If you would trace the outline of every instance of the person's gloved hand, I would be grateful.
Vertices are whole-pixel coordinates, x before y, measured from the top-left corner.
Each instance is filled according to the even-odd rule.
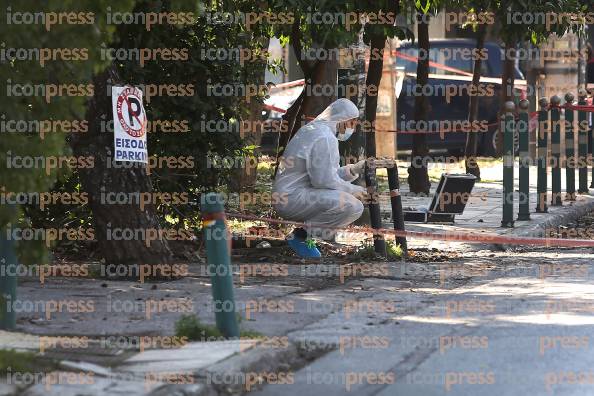
[[[352,195],[356,197],[358,199],[362,201],[366,200],[367,198],[367,189],[363,187],[359,186],[353,186],[356,187],[355,191],[353,191]]]
[[[363,173],[365,169],[366,159],[364,159],[354,164],[350,164],[346,166],[346,167],[351,174],[352,175],[357,177]]]

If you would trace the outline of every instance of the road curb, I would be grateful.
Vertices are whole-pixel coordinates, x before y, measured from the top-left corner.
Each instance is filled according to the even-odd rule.
[[[539,222],[532,225],[527,229],[512,231],[505,235],[517,237],[534,237],[543,238],[547,236],[547,230],[561,226],[574,221],[592,211],[594,211],[594,199],[589,199],[587,200],[574,202],[571,206],[567,205],[561,213],[549,214],[545,214],[546,218]],[[517,246],[511,245],[502,245],[496,244],[491,246],[493,246],[500,250],[509,250]]]
[[[594,210],[594,200],[590,200],[582,203],[577,202],[572,205],[571,210],[563,213],[554,214],[546,220],[534,225],[530,230],[525,230],[515,235],[521,236],[544,237],[546,236],[546,229],[552,228],[560,226],[576,220],[589,212]]]
[[[241,395],[262,387],[267,383],[263,374],[272,373],[276,374],[293,372],[304,366],[309,362],[318,358],[329,351],[328,349],[315,349],[305,350],[299,347],[294,343],[289,342],[286,347],[271,347],[257,346],[218,362],[207,369],[199,370],[196,374],[197,379],[208,388],[208,392],[203,394],[208,396],[215,395],[220,396]],[[257,378],[257,382],[248,386],[245,381],[249,374],[251,379]]]

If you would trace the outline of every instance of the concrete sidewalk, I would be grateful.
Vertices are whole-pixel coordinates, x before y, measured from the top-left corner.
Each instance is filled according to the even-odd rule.
[[[235,372],[249,372],[251,364],[259,361],[251,356],[261,354],[258,345],[260,341],[247,339],[204,342],[191,342],[179,348],[145,350],[131,355],[122,350],[114,349],[111,354],[121,358],[107,362],[103,358],[107,354],[105,350],[100,351],[93,341],[89,340],[89,346],[75,350],[71,348],[53,348],[40,354],[40,346],[49,342],[49,337],[17,332],[0,331],[0,350],[12,350],[33,354],[36,359],[43,359],[47,365],[45,369],[32,372],[9,369],[7,374],[0,379],[0,395],[9,395],[20,394],[29,396],[40,395],[99,395],[118,394],[130,396],[141,395],[209,395],[218,394],[214,389],[221,383],[215,379],[224,375],[223,369],[229,370],[227,360],[241,362],[240,367],[235,367]],[[276,366],[280,364],[274,357],[266,356],[271,365]],[[85,378],[79,378],[83,372]]]
[[[501,260],[512,264],[518,257],[506,258],[502,252],[469,252],[457,261],[443,263],[452,274],[447,280],[441,265],[400,261],[385,264],[387,273],[361,278],[352,277],[339,282],[336,278],[338,264],[330,262],[311,266],[316,271],[310,271],[298,265],[289,265],[286,278],[256,277],[235,285],[235,294],[237,302],[256,301],[282,301],[294,308],[285,312],[255,312],[244,323],[247,330],[257,331],[270,338],[285,337],[291,342],[279,349],[250,340],[189,343],[181,348],[153,349],[138,353],[129,349],[102,348],[99,340],[114,335],[172,335],[178,314],[174,312],[160,312],[155,320],[147,321],[141,312],[113,312],[107,309],[106,296],[119,301],[136,301],[142,299],[190,298],[195,302],[193,311],[208,324],[212,324],[210,279],[203,276],[197,262],[191,277],[155,285],[87,279],[53,279],[41,288],[37,279],[22,279],[19,286],[20,293],[33,301],[60,300],[67,296],[96,298],[99,302],[91,316],[58,312],[50,320],[42,320],[43,314],[22,314],[19,319],[19,333],[0,332],[0,348],[39,353],[41,334],[55,337],[76,334],[89,337],[89,346],[79,350],[50,348],[45,358],[54,360],[55,365],[51,374],[43,372],[29,384],[7,383],[8,377],[0,378],[0,394],[49,395],[101,395],[105,394],[138,395],[226,395],[243,393],[248,373],[258,386],[262,374],[290,370],[296,372],[321,356],[335,356],[339,336],[361,336],[378,327],[393,335],[396,325],[406,324],[406,317],[435,306],[450,292],[477,277],[456,274],[449,265],[473,266],[472,259],[485,270],[484,261],[494,270]],[[483,182],[477,184],[464,214],[457,217],[455,224],[406,224],[408,230],[419,231],[488,233],[502,235],[524,235],[541,236],[546,228],[572,221],[594,208],[594,196],[580,194],[574,203],[564,202],[563,207],[550,207],[547,214],[533,214],[536,203],[536,168],[531,169],[531,221],[517,222],[514,229],[501,227],[502,197],[500,166],[482,169]],[[345,309],[361,299],[365,301],[394,301],[399,308],[398,312],[350,312]],[[408,241],[412,248],[460,249],[460,243],[412,239]],[[430,204],[431,197],[417,198],[407,195],[407,186],[403,185],[404,206],[421,206]],[[532,263],[549,253],[549,263],[557,263],[556,252],[547,250],[524,258]],[[382,205],[386,228],[391,228],[389,197],[384,193]],[[93,373],[86,382],[72,383],[65,381],[73,373]],[[566,259],[572,263],[579,259],[589,260],[585,252]],[[328,284],[318,285],[320,278],[326,278]],[[450,173],[464,173],[459,170],[450,169]],[[411,335],[419,330],[410,327]],[[298,385],[294,391],[304,391]]]
[[[548,213],[535,213],[537,196],[536,190],[537,174],[537,167],[530,167],[530,221],[515,221],[514,228],[501,228],[502,212],[502,165],[481,169],[482,182],[476,184],[463,214],[456,216],[454,224],[427,224],[406,222],[405,226],[406,230],[426,232],[446,232],[453,233],[458,232],[485,233],[501,235],[542,237],[550,229],[571,222],[594,209],[594,196],[589,194],[579,194],[574,202],[565,200],[565,169],[561,170],[562,180],[563,206],[550,206],[551,177],[549,168],[548,183]],[[403,208],[420,208],[429,206],[433,197],[417,197],[410,193],[408,184],[402,184],[401,189]],[[382,191],[380,203],[385,228],[393,229],[389,193]],[[409,247],[416,248],[421,247],[443,249],[445,244],[441,241],[409,239]],[[518,198],[518,167],[514,169],[515,181],[514,208],[514,220],[517,216],[519,203]],[[463,168],[448,166],[449,173],[465,173]],[[400,178],[406,176],[406,169],[399,167]],[[434,181],[431,188],[431,195],[435,192],[438,183]],[[578,175],[576,170],[576,190],[578,181]],[[448,243],[448,245],[461,245],[458,243]],[[591,181],[591,170],[589,170],[589,178]]]

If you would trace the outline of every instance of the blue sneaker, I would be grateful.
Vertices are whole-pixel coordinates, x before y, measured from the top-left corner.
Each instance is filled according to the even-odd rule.
[[[320,258],[321,254],[316,246],[314,241],[310,239],[305,240],[298,238],[291,234],[287,239],[288,244],[300,258]]]

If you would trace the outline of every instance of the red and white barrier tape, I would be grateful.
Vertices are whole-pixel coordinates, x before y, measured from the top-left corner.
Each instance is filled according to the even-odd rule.
[[[465,130],[469,128],[460,127],[455,129],[451,130],[426,131],[420,130],[401,130],[379,129],[374,130],[377,133],[397,133],[405,135],[412,134],[438,134],[442,135],[446,133],[486,133],[486,131]],[[265,105],[262,107],[281,113],[286,113],[286,110],[270,105]],[[539,112],[533,112],[529,114],[531,122],[532,120],[533,122]],[[485,125],[487,128],[498,125],[500,123],[496,122]],[[312,117],[306,117],[306,119],[311,120],[315,119]]]
[[[459,69],[435,62],[429,60],[429,66],[435,68],[465,76],[473,77],[473,73],[467,72]],[[403,53],[396,50],[393,50],[391,53],[392,55],[397,57],[411,62],[418,63],[418,58],[413,56],[407,55]]]
[[[513,237],[494,234],[478,233],[453,231],[451,232],[441,232],[437,233],[433,232],[406,231],[387,229],[375,229],[368,227],[360,227],[342,228],[312,225],[292,221],[268,218],[227,212],[226,215],[231,218],[297,226],[302,227],[313,227],[349,233],[358,233],[382,235],[389,235],[397,237],[405,237],[415,239],[448,241],[449,242],[464,242],[474,244],[481,244],[488,243],[490,244],[524,246],[522,245],[552,247],[594,247],[594,240],[576,239],[545,238],[529,237]]]
[[[296,87],[294,86],[300,86],[305,85],[305,80],[303,79],[298,79],[300,80],[296,80],[288,82],[277,84],[271,87],[271,91],[284,89]]]
[[[594,106],[590,105],[577,105],[563,104],[565,105],[556,106],[550,105],[549,108],[560,108],[574,110],[594,113]]]

